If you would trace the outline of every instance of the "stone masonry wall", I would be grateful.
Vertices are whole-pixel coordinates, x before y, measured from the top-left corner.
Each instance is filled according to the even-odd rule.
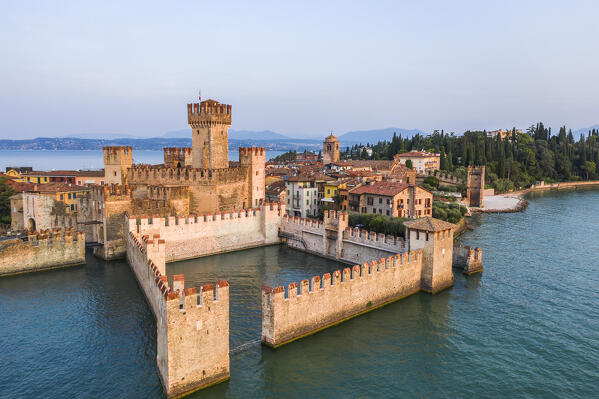
[[[184,276],[178,275],[174,282],[175,291],[169,287],[165,271],[165,243],[158,234],[151,237],[145,235],[141,236],[130,231],[127,238],[127,257],[139,283],[157,320],[157,363],[160,377],[168,397],[178,397],[229,378],[229,299],[228,282],[219,281],[216,286],[207,284],[199,288],[184,289]]]
[[[143,235],[150,235],[159,234],[166,242],[166,262],[170,262],[265,245],[279,243],[278,230],[285,210],[283,205],[268,202],[259,208],[209,215],[190,215],[184,218],[172,217],[164,218],[157,216],[150,219],[144,216],[129,218],[129,229]]]
[[[339,258],[337,258],[334,243],[336,238],[328,238],[330,244],[325,246],[325,227],[323,222],[312,219],[307,219],[288,215],[284,215],[282,220],[281,231],[286,238],[287,245],[291,247],[320,255],[339,259],[349,263],[362,263],[374,259],[378,259],[407,251],[407,246],[402,238],[353,228],[345,228],[342,232],[342,244]]]
[[[85,263],[85,232],[76,232],[71,229],[55,229],[51,231],[47,230],[39,233],[30,235],[27,242],[17,238],[0,241],[0,276],[55,268],[76,265]]]
[[[463,269],[463,273],[469,275],[479,272],[483,272],[482,257],[482,248],[473,248],[469,246],[463,247],[460,244],[459,247],[453,249],[453,262],[452,266],[454,267]]]
[[[422,265],[422,251],[417,251],[372,261],[334,272],[332,277],[327,273],[322,277],[316,276],[310,280],[301,280],[298,293],[298,283],[288,284],[288,297],[285,297],[285,290],[283,286],[275,288],[264,286],[262,290],[262,342],[267,345],[276,347],[344,320],[419,291]]]

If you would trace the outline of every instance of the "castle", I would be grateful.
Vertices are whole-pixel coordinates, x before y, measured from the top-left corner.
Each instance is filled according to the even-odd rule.
[[[126,212],[133,214],[159,214],[163,216],[176,215],[203,214],[258,207],[265,201],[265,148],[239,148],[239,165],[231,166],[228,157],[228,131],[231,124],[232,106],[209,99],[196,104],[187,104],[187,119],[192,131],[192,148],[164,148],[164,163],[158,165],[134,164],[132,148],[128,146],[103,147],[106,187],[93,187],[87,198],[83,198],[81,210],[91,222],[85,227],[88,237],[97,239],[96,255],[105,259],[123,258],[125,254],[125,231],[122,225],[122,215]]]

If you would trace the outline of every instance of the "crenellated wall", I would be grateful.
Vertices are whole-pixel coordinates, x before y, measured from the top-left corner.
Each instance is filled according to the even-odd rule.
[[[181,396],[225,380],[229,378],[229,290],[227,281],[219,281],[216,286],[206,284],[199,288],[184,289],[184,276],[179,274],[174,282],[175,290],[170,288],[165,273],[165,241],[158,235],[148,236],[129,231],[127,238],[127,258],[142,290],[156,318],[157,332],[157,363],[161,381],[169,398]]]
[[[336,271],[332,275],[316,276],[310,280],[303,280],[299,283],[288,284],[287,297],[283,286],[275,288],[264,286],[262,290],[262,342],[269,346],[276,347],[320,330],[388,303],[420,291],[422,262],[422,251],[394,255],[393,256]]]
[[[44,230],[38,233],[29,235],[27,241],[17,238],[0,241],[0,276],[77,265],[85,263],[85,231],[75,231],[71,228]]]
[[[463,273],[469,275],[483,271],[482,258],[482,249],[477,247],[478,248],[473,248],[469,246],[462,247],[462,244],[458,247],[454,248],[453,253],[453,267],[463,269]]]
[[[340,226],[332,221],[342,219],[347,216],[342,212],[336,213],[332,210],[328,219],[325,211],[325,222],[286,215],[282,216],[281,233],[288,246],[327,257],[334,258],[350,263],[363,263],[370,260],[390,256],[408,250],[407,245],[402,238],[348,227],[346,222]]]
[[[265,245],[280,243],[278,233],[285,210],[285,206],[277,203],[267,203],[258,208],[206,215],[190,215],[186,217],[178,217],[174,216],[165,218],[158,215],[149,218],[145,216],[129,218],[129,229],[143,235],[151,235],[158,234],[166,240],[166,262],[170,262]]]

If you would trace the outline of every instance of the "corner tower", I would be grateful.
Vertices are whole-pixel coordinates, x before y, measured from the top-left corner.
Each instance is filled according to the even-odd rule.
[[[127,169],[132,167],[132,146],[109,146],[107,147],[103,147],[103,153],[105,173],[105,184],[123,184],[127,173]]]
[[[196,168],[209,169],[228,168],[229,164],[228,153],[228,130],[231,124],[231,105],[221,104],[214,100],[210,99],[194,104],[187,104],[188,118],[188,122],[192,130],[192,166]]]
[[[250,208],[259,206],[264,202],[265,196],[265,148],[248,147],[239,147],[239,156],[240,166],[248,169],[247,187],[248,185],[248,202],[247,207]]]
[[[339,161],[339,156],[340,152],[339,147],[339,142],[336,136],[335,137],[332,133],[328,136],[327,136],[323,144],[323,155],[322,157],[324,165]]]
[[[452,269],[453,253],[453,232],[456,226],[453,224],[427,216],[417,219],[404,222],[406,229],[406,236],[409,246],[409,251],[415,251],[422,248],[423,254],[421,277],[421,289],[426,292],[433,294],[453,285],[454,278]]]

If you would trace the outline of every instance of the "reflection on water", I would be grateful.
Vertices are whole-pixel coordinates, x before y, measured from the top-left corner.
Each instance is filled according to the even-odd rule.
[[[168,274],[184,273],[188,287],[225,278],[230,282],[231,308],[231,380],[189,396],[193,398],[290,397],[385,398],[408,397],[558,397],[579,398],[596,397],[599,374],[599,241],[597,235],[599,191],[585,191],[534,194],[526,213],[479,215],[473,219],[476,229],[459,238],[464,244],[483,247],[484,274],[465,277],[456,270],[455,287],[433,296],[420,293],[275,350],[260,346],[260,289],[263,284],[277,286],[343,267],[331,261],[276,245],[166,265]],[[127,265],[122,262],[105,263],[91,258],[86,266],[0,279],[0,397],[93,397],[160,398],[162,393],[155,366],[155,323]]]

